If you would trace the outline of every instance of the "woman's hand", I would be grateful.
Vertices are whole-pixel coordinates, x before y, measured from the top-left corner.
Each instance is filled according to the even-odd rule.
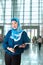
[[[13,48],[11,48],[7,47],[8,50],[14,53],[15,52]]]
[[[20,48],[25,48],[26,46],[26,44],[23,44],[18,47]]]

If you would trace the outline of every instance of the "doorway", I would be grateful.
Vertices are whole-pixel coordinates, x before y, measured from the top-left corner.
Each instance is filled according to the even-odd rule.
[[[39,36],[39,26],[22,26],[22,29],[26,31],[29,37],[30,39],[31,37],[31,41],[32,43],[32,39],[34,36],[37,37]]]

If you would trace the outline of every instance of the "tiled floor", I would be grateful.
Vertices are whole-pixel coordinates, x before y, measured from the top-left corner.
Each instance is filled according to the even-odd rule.
[[[21,61],[21,65],[43,65],[43,45],[41,46],[41,50],[39,54],[38,45],[37,44],[33,45],[35,44],[30,43],[30,48],[28,50],[24,51],[23,55],[22,53]],[[2,44],[0,44],[0,65],[5,65],[4,58],[4,51],[2,47]]]

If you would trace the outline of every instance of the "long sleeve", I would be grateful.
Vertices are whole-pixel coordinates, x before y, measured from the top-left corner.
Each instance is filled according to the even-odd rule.
[[[23,33],[23,42],[25,43],[29,43],[30,41],[30,39],[25,31]]]
[[[6,49],[7,49],[8,45],[8,41],[10,34],[10,30],[5,37],[3,41],[3,48]]]
[[[30,39],[25,31],[23,33],[23,41],[24,45],[25,43],[29,43],[30,41]],[[23,49],[25,50],[29,49],[29,44],[26,44],[26,47]]]

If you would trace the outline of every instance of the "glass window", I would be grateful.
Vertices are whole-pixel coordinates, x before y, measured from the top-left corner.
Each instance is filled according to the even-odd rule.
[[[40,27],[40,34],[43,38],[43,26],[41,24]]]
[[[3,11],[2,6],[0,1],[0,23],[3,23]]]
[[[8,24],[4,25],[4,34],[5,36],[10,29],[11,29],[11,25],[6,25]]]
[[[30,23],[30,0],[25,0],[24,7],[24,23]]]
[[[38,23],[38,0],[34,1],[35,0],[32,0],[32,19],[31,23]],[[37,4],[37,5],[36,6],[36,4]]]
[[[7,0],[6,2],[6,6],[5,15],[5,23],[10,23],[11,21],[11,0]]]
[[[37,29],[35,29],[35,35],[37,38],[38,31],[37,33]]]
[[[31,29],[31,43],[34,36],[34,32],[35,34],[34,29]]]
[[[39,25],[40,26],[40,34],[41,34],[41,29],[43,28],[41,26],[43,26],[43,1],[42,0],[32,0],[32,4],[30,4],[31,0],[14,0],[14,5],[12,4],[12,0],[6,0],[6,3],[5,0],[0,0],[0,27],[2,25],[3,26],[3,25],[7,25],[10,26],[10,23],[11,23],[11,17],[13,17],[13,13],[14,13],[14,18],[15,16],[18,17],[20,20],[21,25],[24,25],[24,26],[26,25],[26,26],[31,25],[31,26],[38,26]],[[6,28],[8,29],[8,27],[4,28],[4,31],[6,31],[7,32]],[[15,8],[13,9],[12,6]],[[30,6],[33,6],[30,8]],[[32,17],[32,20],[31,20],[31,17]],[[6,24],[7,22],[8,24]],[[40,4],[39,1],[40,1]],[[30,20],[31,20],[31,23]],[[30,11],[30,10],[32,10]],[[5,23],[3,24],[3,23]],[[40,26],[40,25],[42,25]],[[14,11],[13,11],[14,10]],[[31,15],[30,14],[31,14]],[[4,27],[5,27],[5,26]],[[10,28],[10,27],[9,27]],[[36,30],[35,30],[36,31]],[[36,32],[37,33],[37,32]],[[6,33],[5,34],[6,34]],[[30,34],[30,33],[29,33]]]
[[[6,15],[5,19],[5,23],[11,23],[11,15],[6,16],[8,15]]]
[[[27,29],[27,33],[29,38],[30,38],[30,29]]]

